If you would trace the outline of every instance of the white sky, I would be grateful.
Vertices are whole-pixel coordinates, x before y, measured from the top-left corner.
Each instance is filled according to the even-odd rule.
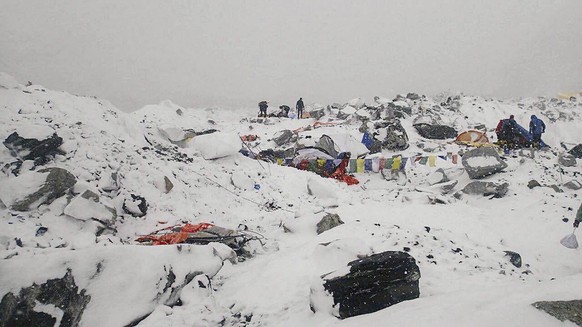
[[[374,1],[369,0],[221,1],[207,0],[185,1],[156,1],[80,0],[60,1],[0,0],[0,70],[9,73],[23,83],[27,81],[70,92],[107,98],[123,110],[130,111],[167,98],[184,106],[254,106],[263,99],[277,105],[284,103],[293,105],[300,95],[308,103],[342,102],[360,96],[371,100],[374,95],[389,97],[411,91],[430,94],[446,91],[462,91],[476,95],[504,97],[551,95],[561,91],[582,91],[582,0],[557,1],[541,0],[505,1],[442,0]]]

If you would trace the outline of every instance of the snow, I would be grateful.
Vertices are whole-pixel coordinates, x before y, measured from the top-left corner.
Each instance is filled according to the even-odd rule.
[[[49,163],[72,172],[79,181],[64,197],[26,212],[15,212],[0,205],[0,296],[52,278],[62,278],[70,267],[79,290],[84,289],[92,298],[82,317],[81,326],[122,326],[147,315],[137,326],[375,326],[385,323],[409,326],[570,326],[530,306],[534,301],[579,299],[582,289],[582,251],[563,247],[559,240],[572,232],[572,220],[580,201],[580,192],[563,187],[564,182],[580,179],[580,159],[575,167],[556,166],[558,154],[563,153],[562,142],[569,148],[582,142],[580,104],[553,105],[549,100],[535,98],[507,101],[460,95],[458,110],[439,110],[442,121],[462,131],[483,123],[491,140],[498,120],[513,113],[524,126],[533,112],[547,123],[545,139],[552,149],[504,155],[509,168],[486,179],[508,181],[510,190],[504,198],[453,196],[471,180],[462,168],[460,154],[470,148],[445,140],[425,140],[411,126],[415,115],[441,101],[429,98],[418,103],[402,100],[414,113],[400,121],[408,133],[410,147],[401,152],[385,151],[375,156],[401,157],[459,155],[457,164],[437,157],[434,166],[406,163],[406,177],[399,181],[384,179],[380,173],[368,172],[354,174],[361,184],[350,186],[309,172],[250,159],[238,153],[241,147],[238,135],[256,134],[260,139],[248,145],[254,151],[268,150],[273,144],[267,140],[283,129],[293,130],[315,124],[315,119],[268,119],[266,123],[255,122],[256,108],[233,110],[186,108],[166,101],[129,114],[121,112],[106,101],[30,86],[27,93],[18,88],[0,88],[0,136],[5,138],[14,131],[26,131],[33,126],[44,126],[64,138],[66,153]],[[371,314],[340,320],[334,317],[329,296],[321,296],[321,275],[338,276],[347,271],[346,263],[376,252],[405,250],[416,259],[421,271],[420,298],[403,302]],[[238,231],[241,224],[263,239],[249,242],[249,256],[238,256],[224,244],[165,246],[139,246],[136,237],[184,222],[195,223],[207,222]],[[362,153],[360,122],[348,119],[333,126],[325,126],[298,133],[298,144],[311,146],[324,134],[332,136],[339,149]],[[0,198],[7,206],[42,185],[46,175],[26,170],[18,177],[0,173]],[[189,272],[201,272],[178,293],[183,305],[169,307],[169,292],[163,290],[170,266],[177,279],[172,287],[181,286]],[[149,212],[143,217],[132,217],[122,211],[123,202],[133,194],[146,198]],[[159,132],[170,127],[176,136],[188,130],[201,131],[216,129],[216,133],[196,136],[179,148]],[[327,214],[338,214],[344,224],[317,235],[315,225]],[[451,183],[459,182],[448,194],[441,194],[437,168],[443,168]],[[503,251],[517,251],[525,264],[519,269],[511,264]],[[114,208],[117,214],[109,227],[90,218],[110,217],[104,206]],[[472,165],[483,166],[496,163],[495,157],[469,159]],[[99,195],[100,202],[82,201],[79,195],[88,190]],[[0,146],[0,161],[7,164],[15,160],[8,149]],[[37,304],[37,309],[59,318],[59,311],[47,304]],[[164,176],[171,180],[175,187],[166,194]],[[543,186],[530,189],[526,185],[534,178]],[[446,204],[432,204],[437,195]],[[323,310],[313,314],[310,304]],[[47,232],[36,234],[40,227],[47,227]],[[117,173],[117,186],[110,176]],[[557,193],[551,185],[564,189]],[[537,108],[542,101],[548,108]]]
[[[468,164],[472,167],[486,167],[494,165],[498,165],[499,161],[496,157],[490,156],[480,156],[476,157],[472,157],[466,160]]]
[[[222,133],[215,133],[197,136],[191,142],[191,147],[199,151],[204,159],[210,160],[235,155],[240,149],[240,139],[236,134],[228,133]]]
[[[38,125],[31,125],[20,127],[18,130],[18,135],[24,138],[28,139],[32,139],[43,140],[49,138],[55,131],[51,127],[44,125]]]
[[[0,184],[0,200],[8,207],[16,203],[25,199],[26,197],[42,187],[46,181],[47,175],[49,173],[27,172],[15,178],[7,180]]]

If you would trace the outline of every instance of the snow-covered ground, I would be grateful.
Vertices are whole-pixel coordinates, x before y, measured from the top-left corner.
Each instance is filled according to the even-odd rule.
[[[579,162],[571,168],[558,165],[558,156],[582,141],[582,104],[535,98],[507,101],[460,95],[458,109],[439,111],[440,120],[460,132],[484,124],[491,139],[498,120],[513,114],[524,127],[533,113],[547,122],[544,138],[550,150],[517,152],[504,156],[507,169],[484,180],[509,182],[509,190],[503,198],[453,194],[471,181],[460,162],[437,159],[434,165],[406,164],[406,183],[384,179],[381,173],[366,172],[354,174],[361,184],[352,186],[305,171],[253,160],[240,154],[238,136],[253,134],[260,138],[251,145],[256,152],[276,147],[271,138],[283,129],[293,130],[314,124],[315,119],[270,118],[265,122],[256,121],[257,109],[233,110],[184,108],[169,101],[130,113],[121,112],[105,100],[48,90],[39,85],[24,86],[0,74],[0,136],[3,140],[14,131],[40,137],[56,132],[63,140],[62,153],[43,166],[65,168],[78,180],[70,192],[49,204],[20,213],[0,205],[0,296],[65,275],[70,268],[77,286],[92,297],[80,319],[80,326],[124,326],[133,322],[139,326],[350,326],[402,325],[407,326],[571,326],[531,306],[535,301],[580,299],[582,292],[582,251],[564,248],[558,241],[572,231],[572,221],[580,202],[579,192],[563,186],[571,180],[582,181]],[[371,314],[340,320],[328,312],[310,311],[310,291],[324,273],[345,270],[347,263],[360,257],[389,250],[406,251],[415,258],[421,271],[420,298],[398,304]],[[137,245],[136,238],[162,228],[186,222],[194,224],[205,222],[236,230],[242,225],[264,237],[247,244],[251,257],[235,260],[223,244],[151,246]],[[414,113],[401,121],[408,134],[410,147],[401,152],[383,152],[387,158],[399,153],[404,157],[461,154],[469,148],[447,140],[424,140],[411,125],[414,117],[444,99],[403,100]],[[27,171],[33,165],[24,163],[18,178],[7,171],[0,175],[0,198],[9,203],[39,183],[37,172]],[[99,206],[112,208],[116,214],[113,224],[104,230],[102,224],[87,217],[82,208],[69,206],[87,189],[99,195]],[[348,135],[360,141],[359,122],[353,120],[298,133],[300,144],[313,145],[321,135]],[[428,184],[437,167],[459,182],[451,193],[443,195]],[[148,211],[142,218],[123,213],[123,203],[133,193],[147,199]],[[338,214],[344,224],[318,235],[315,226],[326,213]],[[519,252],[524,263],[520,268],[512,265],[503,251]],[[0,161],[2,167],[16,160],[5,146],[1,146]],[[39,303],[37,308],[63,320],[58,307],[45,308]],[[543,187],[527,188],[530,180],[537,180]],[[174,187],[167,192],[165,180],[170,180]],[[197,135],[212,128],[219,133]],[[95,207],[87,207],[90,216],[95,216]],[[168,283],[159,281],[173,274]],[[193,280],[189,273],[200,272]]]

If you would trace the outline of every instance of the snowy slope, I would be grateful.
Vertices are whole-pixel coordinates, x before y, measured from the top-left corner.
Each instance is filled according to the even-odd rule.
[[[455,192],[471,181],[460,165],[438,159],[435,167],[406,165],[407,183],[403,185],[384,179],[379,173],[356,173],[361,185],[350,186],[304,171],[253,160],[236,153],[214,160],[204,160],[204,153],[216,144],[195,143],[198,136],[180,134],[215,129],[226,135],[258,135],[253,150],[259,151],[275,147],[272,138],[282,129],[295,129],[314,124],[314,119],[295,120],[271,118],[265,123],[255,121],[256,109],[232,111],[184,108],[167,101],[128,114],[119,111],[106,101],[45,89],[41,86],[23,86],[10,82],[0,89],[0,137],[5,138],[14,131],[41,131],[49,127],[64,139],[65,154],[46,165],[67,169],[78,179],[72,193],[26,213],[0,207],[0,294],[64,274],[63,262],[70,262],[74,269],[99,262],[147,267],[154,275],[140,276],[140,269],[112,269],[94,281],[91,268],[82,271],[78,285],[96,294],[80,324],[91,327],[100,314],[109,314],[108,326],[123,326],[140,317],[139,326],[332,326],[373,326],[383,323],[417,326],[565,326],[562,322],[530,306],[538,300],[578,300],[582,283],[582,252],[564,248],[558,241],[571,230],[572,217],[580,203],[579,193],[562,186],[570,180],[580,180],[580,162],[574,167],[560,167],[557,160],[563,142],[569,147],[582,142],[582,107],[576,103],[558,104],[547,99],[527,99],[509,102],[460,95],[458,108],[435,110],[442,122],[462,131],[484,123],[491,139],[498,120],[513,114],[524,127],[533,113],[545,120],[548,127],[544,139],[553,148],[535,152],[533,159],[517,152],[506,157],[508,169],[485,180],[509,182],[509,191],[503,199],[466,195],[459,199],[447,194],[444,204],[433,204],[434,190],[426,183],[436,168],[444,168],[451,178],[459,181]],[[363,255],[406,248],[417,261],[421,272],[419,299],[401,303],[378,312],[341,321],[326,312],[310,312],[310,289],[324,273],[345,269],[346,263]],[[218,254],[221,246],[193,246],[189,255],[135,245],[137,237],[181,222],[208,222],[236,230],[241,223],[265,238],[248,244],[252,256],[235,264]],[[100,195],[100,202],[115,209],[117,214],[113,229],[97,236],[98,222],[78,220],[63,213],[72,196],[88,189]],[[182,305],[169,307],[161,300],[141,301],[157,288],[150,283],[162,275],[166,266],[173,266],[178,278],[185,278],[190,269],[199,269],[212,279],[206,290],[191,282],[178,293]],[[412,117],[401,120],[412,145],[402,152],[384,152],[385,157],[398,153],[404,156],[427,155],[418,143],[436,148],[431,154],[461,153],[467,149],[448,140],[425,140],[412,128]],[[361,140],[358,121],[299,132],[299,143],[312,146],[321,135],[348,135]],[[134,304],[133,310],[107,309],[107,297],[115,292],[115,282],[104,284],[111,275],[123,274],[129,296],[119,300],[120,305]],[[131,193],[143,196],[148,202],[148,212],[143,218],[123,214],[122,203]],[[318,236],[314,225],[327,213],[337,213],[345,223]],[[443,99],[406,100],[415,114],[437,106]],[[503,251],[520,252],[524,265],[518,269],[510,263]],[[14,160],[8,148],[0,147],[1,166]],[[557,185],[563,192],[547,187],[527,188],[532,178],[544,185]],[[112,172],[118,175],[118,190],[107,191]],[[7,173],[0,175],[0,183],[8,185],[16,177]],[[175,185],[169,193],[164,190],[164,177]],[[47,260],[42,272],[36,272],[37,260]],[[86,251],[87,260],[79,259],[76,250]],[[49,228],[44,234],[36,236],[39,225]],[[226,143],[240,148],[241,144],[221,138]],[[143,263],[135,262],[135,256],[143,257]],[[307,185],[317,190],[311,196]],[[178,147],[174,141],[185,136]]]

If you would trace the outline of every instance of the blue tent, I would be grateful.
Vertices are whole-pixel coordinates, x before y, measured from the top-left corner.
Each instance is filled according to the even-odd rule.
[[[529,131],[520,125],[516,123],[515,122],[516,127],[516,130],[518,134],[525,138],[525,139],[529,144],[533,143],[533,137],[529,132]],[[540,147],[548,147],[548,145],[544,143],[541,139],[540,141]]]

